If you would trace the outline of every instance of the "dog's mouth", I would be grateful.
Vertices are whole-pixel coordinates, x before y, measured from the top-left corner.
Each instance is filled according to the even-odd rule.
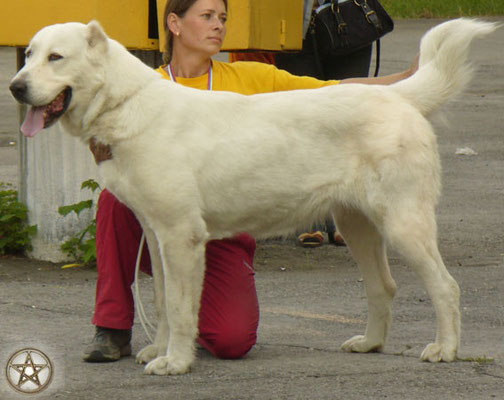
[[[67,87],[51,102],[49,104],[42,106],[33,106],[29,109],[24,122],[21,128],[21,130],[26,137],[33,137],[40,131],[51,126],[65,113],[70,103],[72,95],[72,88]]]

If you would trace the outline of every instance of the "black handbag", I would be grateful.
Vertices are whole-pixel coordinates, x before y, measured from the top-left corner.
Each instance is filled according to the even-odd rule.
[[[377,52],[375,73],[377,77],[379,69],[380,45],[379,39],[394,29],[394,23],[378,0],[332,0],[314,10],[310,24],[309,34],[312,38],[315,55],[319,60],[332,56],[344,56],[370,45],[375,41]]]

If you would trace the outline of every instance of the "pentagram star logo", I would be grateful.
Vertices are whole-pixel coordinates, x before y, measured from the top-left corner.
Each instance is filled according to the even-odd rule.
[[[44,353],[39,350],[31,348],[25,348],[14,353],[9,359],[6,370],[7,380],[12,388],[21,393],[38,393],[46,388],[50,384],[53,373],[53,368],[50,360]]]

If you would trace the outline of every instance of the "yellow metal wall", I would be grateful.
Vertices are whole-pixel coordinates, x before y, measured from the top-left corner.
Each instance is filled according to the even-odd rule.
[[[35,33],[43,27],[51,24],[69,22],[80,22],[87,23],[93,19],[98,20],[104,27],[108,35],[117,40],[127,47],[139,49],[157,49],[159,45],[157,40],[148,39],[148,0],[2,0],[2,6],[0,12],[0,46],[26,46]]]
[[[0,10],[0,46],[26,46],[35,33],[43,27],[51,24],[69,22],[80,22],[87,23],[93,19],[98,20],[104,27],[108,35],[131,49],[162,49],[164,41],[163,23],[162,19],[166,0],[157,0],[158,8],[158,20],[160,31],[160,40],[148,38],[149,0],[2,0],[2,6]],[[229,0],[229,19],[227,24],[228,32],[222,50],[242,50],[247,49],[270,50],[289,50],[302,48],[302,24],[303,0]]]
[[[222,49],[227,50],[252,49],[271,50],[287,50],[300,49],[302,45],[303,0],[229,0],[229,19],[227,35]]]

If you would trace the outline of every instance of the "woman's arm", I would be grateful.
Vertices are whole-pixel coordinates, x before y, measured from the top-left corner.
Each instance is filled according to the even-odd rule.
[[[265,79],[257,79],[261,82],[272,82],[273,86],[268,90],[257,90],[256,93],[273,91],[271,92],[302,89],[314,89],[337,84],[353,83],[381,85],[389,85],[409,77],[415,73],[418,69],[418,65],[419,55],[417,55],[411,65],[407,70],[397,73],[385,76],[368,78],[349,78],[338,81],[334,80],[325,81],[310,77],[304,76],[296,76],[270,65],[260,64],[261,68],[256,64],[255,68],[257,72],[261,71],[264,75]]]
[[[417,55],[409,69],[398,73],[380,77],[362,78],[350,78],[341,80],[339,84],[353,83],[368,84],[389,85],[407,78],[411,76],[418,70],[419,64],[419,55]]]

